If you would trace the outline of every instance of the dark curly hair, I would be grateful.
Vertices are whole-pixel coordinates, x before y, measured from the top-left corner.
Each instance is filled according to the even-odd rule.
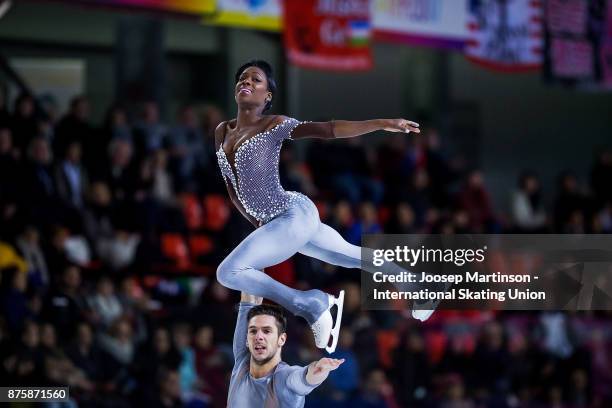
[[[278,330],[279,337],[281,334],[286,332],[287,326],[287,319],[282,308],[275,305],[265,304],[256,306],[250,309],[247,315],[247,323],[252,318],[259,315],[265,315],[274,316]]]
[[[250,67],[256,67],[262,70],[266,76],[267,81],[268,85],[268,91],[272,93],[272,100],[266,103],[263,112],[265,112],[271,108],[273,100],[277,90],[277,87],[273,72],[271,65],[267,62],[263,60],[251,60],[239,67],[235,74],[235,83],[238,83],[241,75],[244,70]]]

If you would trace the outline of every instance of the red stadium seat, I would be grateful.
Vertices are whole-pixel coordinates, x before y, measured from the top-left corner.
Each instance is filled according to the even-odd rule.
[[[380,206],[379,210],[378,211],[378,220],[381,225],[385,225],[389,220],[391,216],[391,212],[389,208],[385,206]]]
[[[204,235],[194,235],[189,238],[189,247],[191,255],[194,260],[199,256],[206,255],[210,253],[214,248],[214,243],[212,239],[208,236]]]
[[[183,212],[187,226],[191,230],[196,230],[202,227],[203,223],[203,211],[199,201],[196,195],[187,193],[181,195],[180,200],[182,204]]]
[[[397,331],[393,330],[380,330],[377,334],[377,341],[379,360],[384,368],[391,368],[393,363],[392,358],[392,353],[394,349],[398,346],[399,342],[399,335]]]
[[[436,330],[431,330],[426,333],[425,337],[425,341],[428,347],[427,348],[430,360],[432,363],[437,364],[440,362],[444,354],[446,346],[448,342],[448,337],[444,332]]]
[[[164,256],[174,261],[177,267],[181,269],[187,269],[191,264],[189,255],[189,251],[184,239],[180,234],[166,233],[161,236],[161,249]]]
[[[211,194],[204,197],[203,204],[205,216],[204,223],[204,227],[213,231],[218,231],[224,228],[231,214],[231,211],[228,202],[224,196],[217,194]]]

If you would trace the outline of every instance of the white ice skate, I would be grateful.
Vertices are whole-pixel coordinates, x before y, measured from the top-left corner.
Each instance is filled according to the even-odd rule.
[[[314,334],[315,343],[318,348],[325,348],[326,351],[331,354],[335,351],[337,345],[343,310],[344,294],[344,290],[342,290],[337,298],[329,295],[329,306],[328,308],[311,327]],[[337,307],[337,311],[335,325],[330,310],[335,304]],[[330,336],[332,339],[332,343],[330,347],[329,345]]]
[[[423,322],[429,319],[434,312],[441,300],[430,300],[425,303],[417,309],[412,309],[412,317]],[[448,291],[448,290],[453,284],[449,282],[445,282],[444,292]]]

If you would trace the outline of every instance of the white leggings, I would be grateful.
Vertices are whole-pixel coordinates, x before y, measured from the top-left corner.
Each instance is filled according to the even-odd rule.
[[[280,305],[296,315],[303,317],[312,325],[328,307],[328,295],[319,290],[302,291],[294,289],[280,283],[261,271],[265,268],[283,262],[298,252],[334,265],[350,268],[361,268],[361,248],[346,242],[337,231],[320,221],[317,209],[310,199],[303,196],[303,199],[297,200],[285,211],[247,236],[223,261],[217,269],[217,279],[223,285],[231,289],[241,291],[268,299]],[[388,273],[399,273],[402,269],[397,267]]]

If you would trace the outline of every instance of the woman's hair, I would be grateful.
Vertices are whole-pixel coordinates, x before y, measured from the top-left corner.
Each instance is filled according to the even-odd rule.
[[[271,108],[274,97],[277,90],[277,86],[274,77],[273,70],[270,64],[263,60],[251,60],[239,67],[235,75],[235,83],[238,83],[241,75],[243,71],[250,67],[256,67],[262,70],[266,76],[267,81],[268,85],[268,91],[272,93],[272,100],[266,103],[263,112],[265,112]]]

